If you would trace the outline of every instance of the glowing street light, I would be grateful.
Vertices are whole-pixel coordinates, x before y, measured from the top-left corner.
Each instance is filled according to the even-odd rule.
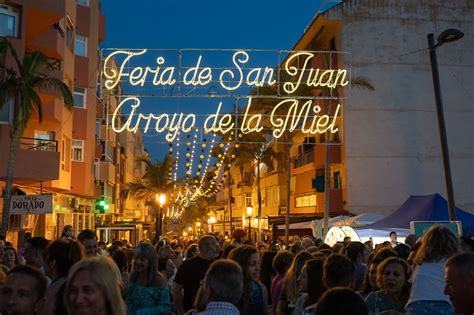
[[[158,202],[159,206],[159,213],[155,221],[156,227],[155,226],[156,234],[156,238],[158,242],[162,234],[163,218],[163,206],[165,205],[166,201],[166,194],[162,193],[160,195],[156,194],[156,201]]]
[[[246,209],[246,211],[248,218],[249,225],[248,230],[249,231],[248,234],[249,240],[251,240],[251,219],[253,212],[253,208],[250,206],[249,205]]]

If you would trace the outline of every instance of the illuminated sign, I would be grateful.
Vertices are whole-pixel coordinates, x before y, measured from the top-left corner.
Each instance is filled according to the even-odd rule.
[[[181,133],[189,133],[199,128],[204,134],[213,133],[224,135],[234,131],[239,134],[259,133],[270,128],[273,137],[277,139],[286,134],[298,131],[306,135],[333,133],[338,131],[338,120],[342,112],[340,99],[337,88],[347,86],[349,82],[349,71],[332,66],[337,63],[338,52],[283,51],[273,52],[278,58],[274,59],[275,64],[261,67],[255,65],[262,60],[253,60],[251,56],[261,51],[241,50],[228,51],[206,50],[174,50],[161,51],[142,49],[112,50],[103,59],[103,85],[110,95],[120,97],[116,107],[111,110],[109,123],[114,131],[118,133],[125,131],[163,134],[167,142],[174,142]],[[164,105],[154,106],[153,110],[146,110],[142,104],[144,99],[154,98],[173,98],[207,97],[214,102],[205,106],[199,105],[201,113],[189,112],[188,106],[178,106],[179,110],[173,112],[165,109]],[[240,110],[236,111],[218,97],[238,99]],[[114,91],[119,88],[126,90],[127,86],[130,90],[120,96]],[[220,53],[218,61],[207,56],[212,53]],[[210,112],[203,113],[201,108],[212,108]],[[266,108],[262,107],[262,102],[267,103]]]

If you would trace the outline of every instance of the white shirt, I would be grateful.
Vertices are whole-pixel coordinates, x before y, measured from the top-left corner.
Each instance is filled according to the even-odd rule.
[[[444,276],[444,267],[447,260],[444,259],[438,262],[426,262],[419,265],[414,270],[410,281],[412,285],[410,296],[407,305],[414,302],[421,301],[442,301],[450,303],[449,297],[444,294],[445,283]]]

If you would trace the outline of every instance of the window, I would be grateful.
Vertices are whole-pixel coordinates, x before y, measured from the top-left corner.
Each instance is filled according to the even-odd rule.
[[[0,5],[0,36],[7,36],[18,37],[18,18],[19,14],[17,9],[4,5]]]
[[[8,124],[12,121],[13,107],[13,102],[10,100],[3,106],[0,109],[0,124]]]
[[[74,90],[73,94],[74,98],[74,107],[81,108],[86,108],[86,90],[85,88],[75,87]]]
[[[83,6],[89,6],[89,0],[76,0],[76,3]]]
[[[266,194],[265,199],[267,207],[268,206],[274,206],[278,205],[279,201],[278,194],[278,187],[273,187],[266,190]]]
[[[87,55],[87,37],[80,35],[76,34],[74,41],[74,51],[76,55],[86,57]]]
[[[100,132],[101,126],[101,122],[100,120],[96,120],[96,140],[100,139]]]
[[[100,161],[99,159],[95,159],[94,164],[94,174],[95,180],[99,181],[100,171]]]
[[[252,199],[251,194],[245,194],[245,206],[247,207],[252,205]]]
[[[56,151],[56,144],[54,140],[55,136],[54,132],[41,131],[35,130],[34,139],[35,137],[35,150],[44,151]]]
[[[312,194],[312,195],[303,196],[299,197],[296,197],[296,208],[305,207],[312,207],[316,206],[316,194]]]
[[[342,178],[340,172],[334,172],[333,176],[334,180],[334,189],[342,189]]]
[[[70,48],[72,50],[74,50],[74,27],[72,22],[69,16],[67,16],[66,23],[66,46]]]
[[[83,149],[84,143],[84,141],[82,140],[72,140],[72,160],[78,162],[83,162],[83,155],[84,147]]]

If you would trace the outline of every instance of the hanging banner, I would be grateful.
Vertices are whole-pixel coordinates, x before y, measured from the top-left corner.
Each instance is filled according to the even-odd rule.
[[[16,195],[12,196],[10,206],[10,215],[38,214],[51,214],[53,209],[52,205],[53,203],[53,195]]]
[[[211,132],[223,136],[231,135],[238,140],[248,134],[267,134],[277,141],[288,135],[298,133],[311,138],[317,135],[338,133],[342,114],[342,88],[351,83],[349,70],[337,66],[342,63],[344,53],[335,51],[301,51],[189,49],[166,50],[152,49],[102,49],[102,86],[106,97],[117,99],[109,102],[115,104],[107,114],[107,123],[115,133],[127,131],[135,133],[139,131],[146,135],[158,134],[164,137],[163,142],[172,142],[177,140],[180,134],[200,133],[200,137]]]

